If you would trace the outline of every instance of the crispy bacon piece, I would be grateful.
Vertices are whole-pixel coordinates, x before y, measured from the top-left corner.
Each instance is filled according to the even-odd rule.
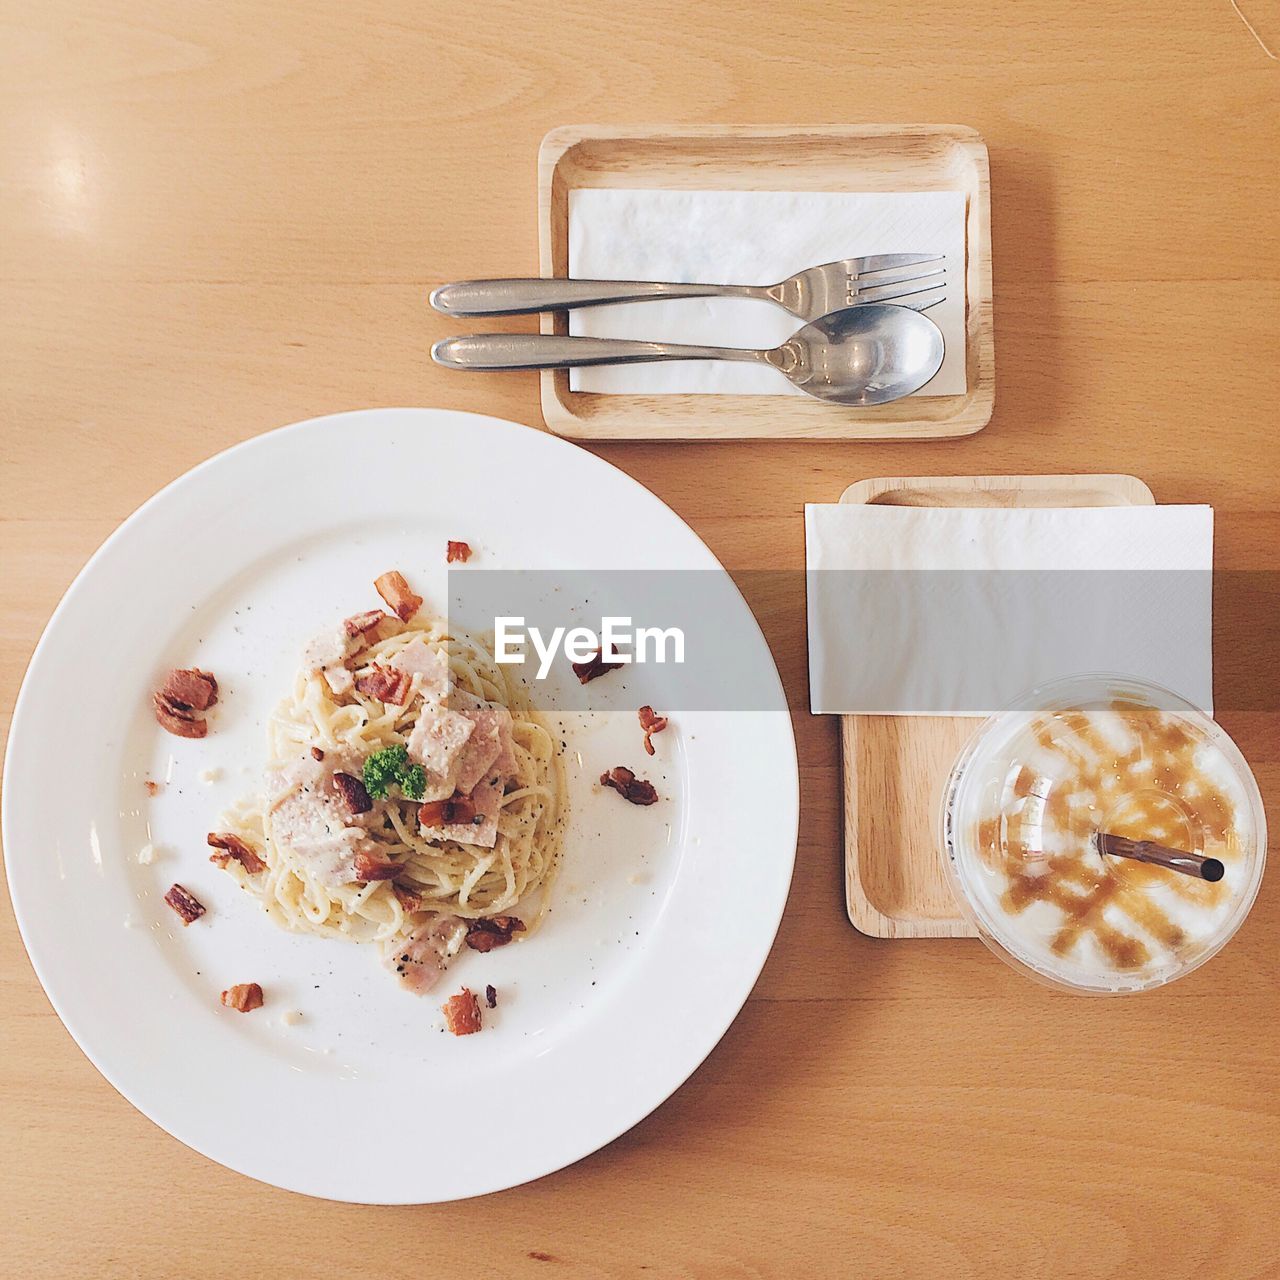
[[[153,705],[157,722],[165,729],[176,736],[192,739],[200,739],[205,737],[208,731],[208,725],[201,715],[189,707],[177,702],[161,691],[153,693]]]
[[[403,869],[402,865],[394,862],[384,862],[367,851],[361,850],[354,853],[353,864],[356,881],[364,883],[394,879]]]
[[[325,754],[323,750],[315,745],[310,748],[310,753],[313,759],[319,762],[324,760]]]
[[[221,993],[221,1001],[223,1005],[244,1013],[260,1008],[264,1003],[262,987],[256,982],[234,985]]]
[[[370,671],[357,677],[354,683],[358,692],[376,698],[388,704],[403,705],[408,697],[412,682],[411,676],[404,672],[376,665]]]
[[[390,616],[382,610],[371,610],[346,618],[343,623],[343,628],[347,636],[353,639],[362,635],[367,637],[369,633],[375,631],[382,622]]]
[[[209,860],[224,868],[234,859],[250,874],[256,874],[266,869],[266,864],[246,842],[232,833],[210,832],[207,837],[208,846],[220,851],[211,855]]]
[[[424,906],[424,900],[420,893],[399,883],[392,883],[392,889],[403,910],[410,913],[422,910]]]
[[[502,915],[490,918],[469,920],[467,927],[466,946],[480,952],[488,952],[497,947],[505,945],[511,941],[514,933],[526,930],[523,922],[514,916]]]
[[[466,563],[472,554],[472,550],[467,542],[462,541],[448,540],[446,554],[446,563],[462,562]]]
[[[640,725],[644,736],[644,746],[646,753],[652,756],[656,753],[651,740],[652,735],[661,732],[667,728],[669,722],[667,717],[657,715],[651,706],[645,705],[640,708],[638,713]]]
[[[491,984],[487,984],[485,990],[485,997],[487,1006],[491,1009],[496,1008],[497,1004],[497,995],[495,987]]]
[[[632,771],[624,766],[618,766],[601,774],[600,785],[612,788],[632,804],[647,806],[656,803],[659,797],[652,783],[644,780],[638,779]]]
[[[481,1012],[477,997],[465,986],[458,994],[450,997],[442,1007],[449,1031],[458,1036],[470,1034],[480,1031],[482,1024]]]
[[[176,883],[164,894],[164,900],[181,918],[185,927],[205,914],[206,908],[187,889]]]
[[[388,571],[377,578],[374,584],[378,593],[402,622],[408,622],[423,606],[423,598],[412,591],[404,577],[397,571]]]
[[[157,724],[179,737],[204,737],[210,728],[202,714],[218,701],[218,681],[207,672],[197,667],[175,667],[164,679],[164,683],[151,696],[151,703],[155,710]]]
[[[580,683],[584,685],[610,671],[626,664],[619,661],[606,661],[603,656],[603,649],[598,649],[594,655],[586,662],[570,664]]]
[[[477,823],[484,819],[477,812],[475,804],[470,797],[456,793],[451,797],[443,800],[429,801],[420,806],[418,816],[420,825],[427,828],[435,828],[444,826]]]
[[[170,671],[159,691],[173,702],[184,708],[205,711],[217,702],[218,686],[216,679],[210,672],[194,669],[174,669]]]
[[[369,812],[373,807],[373,801],[363,783],[359,778],[344,772],[336,771],[332,776],[331,784],[348,814],[354,816]]]

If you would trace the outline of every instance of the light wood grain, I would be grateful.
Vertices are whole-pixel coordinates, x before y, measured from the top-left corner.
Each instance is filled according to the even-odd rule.
[[[539,150],[540,263],[543,276],[568,276],[569,192],[585,188],[856,191],[861,192],[954,190],[966,196],[966,260],[964,267],[967,390],[963,395],[909,398],[868,408],[836,406],[799,398],[687,395],[605,395],[571,391],[567,370],[541,373],[543,419],[556,433],[582,440],[892,439],[909,440],[966,436],[982,429],[991,418],[995,391],[989,164],[987,149],[977,131],[967,126],[906,124],[823,126],[562,126],[548,133]],[[567,315],[563,313],[541,317],[542,332],[568,333]]]
[[[0,2],[0,719],[7,717],[31,648],[61,593],[104,535],[163,484],[217,450],[288,421],[361,405],[440,404],[541,423],[537,375],[467,379],[430,366],[428,347],[456,325],[424,306],[433,283],[501,272],[538,273],[537,147],[548,130],[571,121],[793,124],[951,119],[977,128],[990,148],[998,405],[986,429],[958,442],[592,444],[675,507],[734,572],[760,617],[792,701],[802,770],[803,827],[792,894],[774,951],[747,1007],[703,1068],[656,1113],[602,1152],[542,1182],[470,1204],[384,1211],[322,1204],[255,1186],[193,1154],[151,1125],[97,1075],[52,1014],[0,901],[0,1274],[26,1279],[453,1275],[793,1280],[797,1275],[1020,1280],[1249,1280],[1280,1275],[1280,879],[1273,871],[1240,935],[1207,966],[1148,1000],[1082,1001],[1038,989],[969,940],[877,941],[850,928],[844,909],[838,724],[806,714],[802,509],[867,476],[1120,472],[1142,475],[1163,502],[1212,502],[1218,567],[1275,571],[1280,537],[1280,245],[1273,226],[1280,197],[1280,78],[1223,0],[1170,0],[1159,7],[1028,0],[768,4],[728,0],[618,6],[583,0],[445,8],[385,0],[275,5],[136,0]],[[1274,832],[1280,829],[1280,715],[1245,689],[1219,713],[1257,771]],[[1217,654],[1264,681],[1276,654],[1221,634]]]
[[[970,938],[978,934],[958,908],[940,862],[937,838],[939,803],[945,781],[962,746],[975,730],[976,721],[959,717],[842,715],[841,719],[843,777],[846,910],[853,925],[868,935],[885,938]],[[1153,505],[1151,489],[1137,477],[1121,475],[1006,476],[886,477],[855,482],[840,495],[842,503],[905,506],[987,507],[1012,508]]]

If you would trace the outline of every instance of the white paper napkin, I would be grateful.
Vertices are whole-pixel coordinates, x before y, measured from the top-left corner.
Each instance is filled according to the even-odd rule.
[[[810,698],[813,713],[870,714],[989,714],[1044,681],[1074,674],[1103,671],[1143,677],[1171,689],[1207,712],[1212,712],[1212,509],[1206,506],[1148,506],[1067,509],[915,508],[860,504],[807,505],[806,532]]]
[[[964,394],[966,387],[964,280],[965,244],[965,196],[963,192],[861,193],[576,189],[569,192],[569,272],[570,277],[772,285],[799,270],[846,257],[895,252],[931,252],[947,254],[948,286],[946,300],[927,311],[943,333],[947,351],[941,369],[919,395]],[[730,346],[771,347],[786,339],[802,323],[772,304],[741,299],[692,299],[585,309],[570,313],[569,331],[575,334]],[[572,390],[621,394],[710,393],[804,395],[768,368],[725,362],[675,362],[570,371]]]

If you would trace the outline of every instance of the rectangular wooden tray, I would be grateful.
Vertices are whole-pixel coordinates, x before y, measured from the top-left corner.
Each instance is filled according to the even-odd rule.
[[[864,934],[884,938],[976,936],[960,913],[944,875],[936,841],[937,809],[944,781],[958,753],[979,721],[960,717],[844,716],[842,722],[846,899],[849,921]],[[841,502],[916,506],[981,507],[1069,507],[1155,504],[1151,490],[1138,478],[1125,475],[1061,475],[885,478],[860,481],[844,491]]]
[[[544,278],[568,275],[568,192],[578,188],[606,188],[878,192],[958,190],[967,193],[966,253],[967,391],[964,395],[908,398],[883,406],[863,408],[829,405],[805,398],[722,395],[606,395],[570,391],[566,370],[541,374],[542,411],[547,425],[557,434],[580,439],[915,439],[956,437],[975,433],[989,422],[995,401],[988,151],[978,132],[970,128],[950,125],[724,126],[564,126],[547,133],[539,152],[540,266]],[[566,315],[543,315],[542,332],[567,333]]]

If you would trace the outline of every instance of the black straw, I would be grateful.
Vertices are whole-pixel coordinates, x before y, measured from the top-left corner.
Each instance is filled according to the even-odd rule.
[[[1097,845],[1101,854],[1125,857],[1137,861],[1165,867],[1174,871],[1210,882],[1221,881],[1225,873],[1225,866],[1220,860],[1166,847],[1150,841],[1139,841],[1106,833],[1098,833]]]

